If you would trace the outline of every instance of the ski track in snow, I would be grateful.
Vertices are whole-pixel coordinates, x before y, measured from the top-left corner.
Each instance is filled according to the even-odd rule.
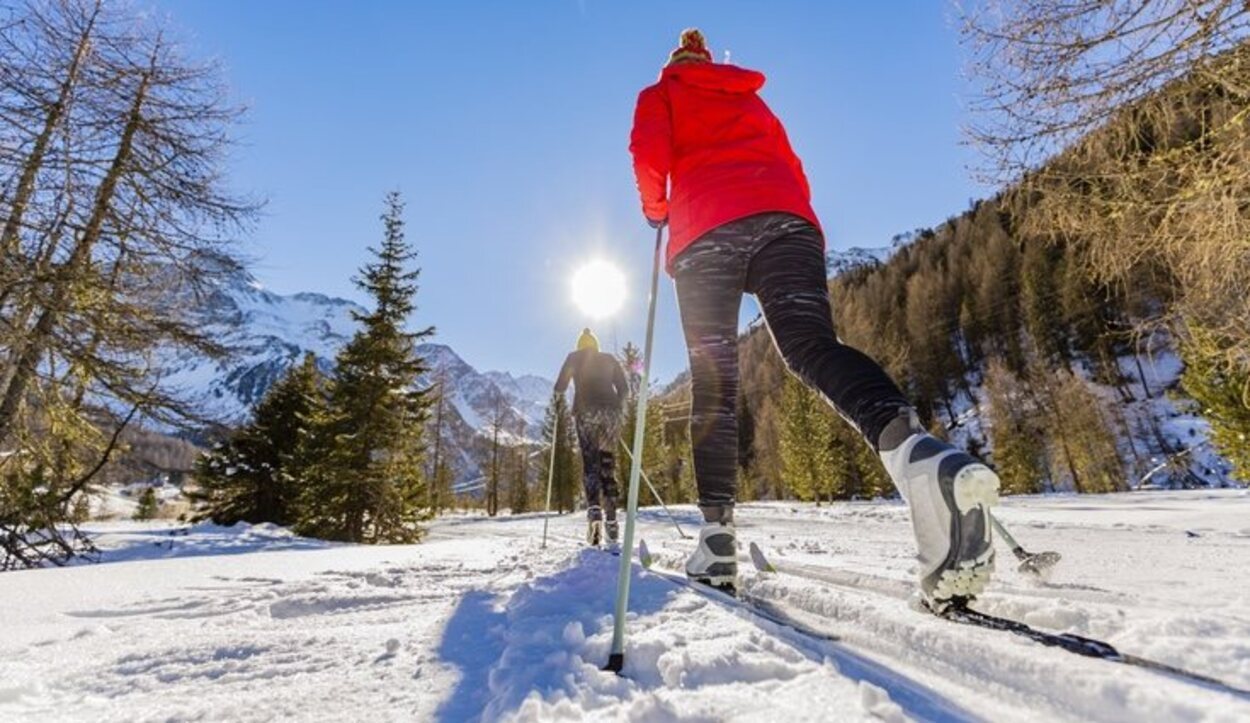
[[[1015,636],[956,625],[915,612],[911,594],[912,543],[905,507],[893,501],[820,506],[781,503],[744,504],[737,515],[741,542],[758,542],[770,556],[822,578],[757,575],[744,563],[743,588],[799,624],[833,639],[813,638],[634,567],[625,676],[604,673],[619,557],[581,548],[582,515],[553,517],[547,550],[540,549],[541,515],[444,517],[421,545],[378,547],[325,544],[270,526],[173,526],[166,523],[100,523],[92,528],[105,550],[105,563],[0,574],[0,720],[626,720],[955,720],[1250,721],[1250,700],[1169,677],[1045,648]],[[1009,553],[1000,549],[999,574],[979,608],[1042,628],[1105,639],[1125,651],[1250,687],[1250,492],[1226,490],[1012,498],[999,515],[1031,551],[1056,550],[1065,557],[1045,584],[1019,574]],[[639,527],[660,564],[678,568],[693,541],[679,540],[660,510],[645,509]],[[694,507],[673,510],[692,533],[698,520]]]

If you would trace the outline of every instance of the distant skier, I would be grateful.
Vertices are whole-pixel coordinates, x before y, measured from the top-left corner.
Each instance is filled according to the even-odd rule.
[[[616,515],[617,486],[615,476],[615,449],[619,443],[624,403],[629,390],[625,375],[616,357],[599,351],[599,342],[589,328],[583,330],[577,342],[576,350],[568,355],[560,371],[555,387],[557,393],[564,394],[571,379],[574,385],[573,411],[583,464],[583,481],[588,509],[588,543],[594,545],[602,543],[605,529],[608,542],[616,542],[618,534]]]
[[[666,266],[674,279],[692,375],[691,429],[699,503],[705,519],[697,547],[685,566],[689,577],[716,586],[733,585],[737,577],[736,540],[733,518],[738,462],[738,317],[742,293],[756,294],[775,344],[793,374],[820,393],[877,451],[900,493],[908,501],[919,551],[921,592],[928,606],[939,612],[955,599],[970,599],[984,590],[994,566],[988,510],[998,500],[999,479],[986,465],[924,432],[910,403],[876,362],[838,340],[832,321],[825,267],[824,238],[811,204],[808,180],[780,122],[757,93],[766,79],[757,71],[714,62],[698,29],[685,30],[656,82],[638,96],[630,147],[644,214],[653,227],[670,226]]]

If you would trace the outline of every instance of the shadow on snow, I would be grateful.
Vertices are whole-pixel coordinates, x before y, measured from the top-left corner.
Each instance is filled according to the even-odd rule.
[[[494,720],[518,709],[532,694],[550,702],[593,688],[592,699],[627,698],[631,689],[663,687],[664,683],[653,670],[633,669],[632,661],[645,667],[654,654],[626,655],[625,680],[598,670],[607,660],[619,558],[584,548],[566,569],[525,584],[508,598],[477,589],[463,596],[447,624],[437,651],[443,661],[458,668],[462,678],[435,715],[441,721]],[[927,687],[836,642],[815,638],[756,616],[742,616],[814,662],[834,661],[841,675],[853,681],[865,681],[888,691],[890,696],[913,719],[931,721],[964,721],[978,718]],[[631,569],[631,619],[658,612],[686,589],[634,565]]]

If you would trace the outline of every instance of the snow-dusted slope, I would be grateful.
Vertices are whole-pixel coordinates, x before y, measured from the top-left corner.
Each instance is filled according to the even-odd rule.
[[[617,558],[579,549],[582,515],[553,518],[548,549],[540,550],[541,517],[454,517],[439,520],[421,546],[330,546],[265,526],[171,528],[133,523],[98,528],[111,563],[0,574],[0,721],[256,720],[651,720],[1224,721],[1250,720],[1250,695],[1238,696],[1158,674],[1073,655],[1005,634],[957,626],[915,611],[889,591],[909,588],[913,561],[906,509],[898,502],[832,505],[744,504],[737,515],[742,542],[760,541],[776,558],[856,575],[876,592],[794,578],[743,575],[746,590],[837,640],[807,638],[634,569],[625,676],[599,671],[608,654]],[[1008,555],[982,608],[1045,628],[1104,638],[1126,653],[1143,655],[1250,689],[1250,492],[1225,490],[1013,498],[999,512],[1027,548],[1058,550],[1065,557],[1047,584],[1017,574]],[[672,564],[690,550],[656,509],[642,511],[641,533],[661,562]],[[686,525],[694,525],[694,507],[675,509]]]
[[[829,276],[833,277],[860,267],[866,266],[873,267],[883,265],[894,253],[898,249],[894,247],[877,247],[873,248],[853,247],[845,250],[829,251],[826,255],[826,264]]]

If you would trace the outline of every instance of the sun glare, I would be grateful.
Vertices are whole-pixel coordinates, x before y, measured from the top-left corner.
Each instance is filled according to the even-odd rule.
[[[599,319],[612,315],[620,309],[626,294],[624,275],[614,266],[606,261],[595,260],[578,269],[571,278],[572,299],[581,311],[591,318]]]

